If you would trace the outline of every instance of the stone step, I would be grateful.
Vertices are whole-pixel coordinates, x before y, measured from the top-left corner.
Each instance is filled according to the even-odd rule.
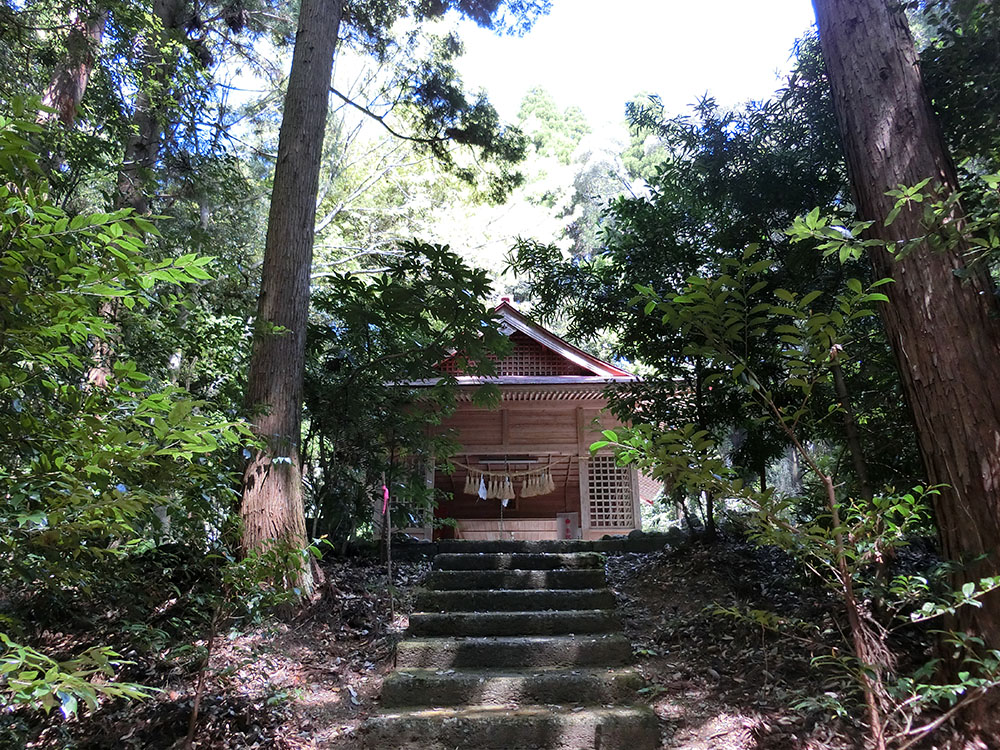
[[[449,613],[415,612],[410,615],[408,634],[412,636],[492,636],[547,635],[612,632],[622,627],[613,610],[590,609],[586,610],[490,612],[453,612]]]
[[[587,552],[574,553],[450,553],[437,555],[434,560],[434,568],[444,570],[535,570],[604,568],[606,558],[599,553]]]
[[[451,638],[415,638],[402,641],[396,646],[396,666],[402,668],[420,667],[445,669],[477,668],[533,668],[551,666],[573,666],[582,667],[601,666],[610,667],[628,664],[632,658],[631,643],[621,633],[566,636],[530,636]]]
[[[496,589],[578,589],[601,588],[606,585],[605,571],[600,569],[509,570],[437,570],[429,576],[425,585],[428,589],[441,590]]]
[[[508,750],[654,750],[660,746],[656,716],[651,709],[643,707],[599,708],[576,710],[552,706],[532,706],[518,708],[507,706],[480,706],[404,711],[382,714],[367,720],[363,730],[362,747],[368,750]]]
[[[438,553],[565,553],[600,551],[602,545],[598,542],[576,540],[439,540],[437,548]]]
[[[455,706],[469,704],[582,704],[597,705],[633,702],[643,684],[642,676],[630,668],[606,669],[595,668],[584,669],[550,668],[512,671],[484,670],[443,670],[410,668],[397,670],[385,680],[382,690],[382,705],[386,708]]]
[[[452,590],[446,591],[424,590],[417,593],[415,600],[415,609],[426,612],[469,612],[554,610],[612,609],[616,606],[615,597],[609,589],[526,589],[504,590]]]

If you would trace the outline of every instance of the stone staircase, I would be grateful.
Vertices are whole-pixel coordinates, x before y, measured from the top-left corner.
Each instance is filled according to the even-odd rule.
[[[385,681],[382,694],[382,713],[370,719],[364,727],[363,747],[372,750],[653,750],[660,746],[656,716],[649,707],[632,705],[643,679],[628,665],[633,655],[614,612],[615,599],[606,586],[603,555],[591,552],[505,552],[495,543],[468,543],[462,552],[438,554],[425,589],[418,594],[407,637],[397,646],[396,669]],[[509,549],[526,550],[522,543]]]

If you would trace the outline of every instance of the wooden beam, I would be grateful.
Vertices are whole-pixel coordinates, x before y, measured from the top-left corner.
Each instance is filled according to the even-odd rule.
[[[585,408],[596,413],[606,409],[606,400],[600,401],[593,399],[587,401],[583,404],[575,404],[572,400],[566,399],[559,400],[503,401],[503,408],[513,411],[537,413],[538,411],[569,414],[577,407]],[[481,410],[490,412],[494,410]]]
[[[463,453],[472,454],[538,454],[545,455],[549,454],[558,455],[578,455],[580,449],[576,443],[561,443],[557,444],[547,443],[540,443],[536,444],[515,444],[511,445],[497,444],[462,444]]]
[[[580,455],[584,455],[587,451],[587,447],[585,444],[585,435],[584,412],[583,407],[578,406],[576,409],[576,416],[577,434],[578,450]]]
[[[509,415],[507,409],[501,409],[501,443],[507,446],[510,442],[510,436]]]

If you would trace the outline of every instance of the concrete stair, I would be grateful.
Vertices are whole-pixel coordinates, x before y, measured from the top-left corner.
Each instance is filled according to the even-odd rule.
[[[362,741],[367,750],[653,750],[660,746],[656,716],[648,706],[634,705],[643,680],[629,665],[632,654],[614,610],[614,598],[606,585],[603,556],[592,552],[574,552],[567,546],[490,543],[483,552],[450,551],[437,556],[425,589],[417,594],[407,638],[397,646],[396,669],[383,683],[382,712],[365,722]]]
[[[533,589],[499,590],[464,589],[451,591],[441,591],[425,590],[417,596],[415,604],[417,610],[424,612],[459,612],[569,610],[612,609],[616,606],[613,594],[608,589],[573,589],[539,590]]]
[[[439,570],[432,573],[425,585],[431,590],[458,590],[481,589],[489,590],[532,589],[538,590],[563,589],[599,588],[605,586],[604,569],[558,569],[494,570],[487,569],[459,570]]]

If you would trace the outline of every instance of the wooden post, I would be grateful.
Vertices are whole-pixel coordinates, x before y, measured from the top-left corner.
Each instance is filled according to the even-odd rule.
[[[634,528],[642,530],[641,505],[638,471],[633,467],[630,472],[631,495],[632,497],[633,510]]]
[[[591,525],[589,502],[588,471],[588,458],[582,454],[579,458],[580,507],[581,537],[587,540]]]
[[[424,530],[425,538],[429,541],[433,540],[434,517],[433,492],[435,484],[435,457],[433,451],[425,465],[425,485],[431,492],[432,504],[424,509]]]

